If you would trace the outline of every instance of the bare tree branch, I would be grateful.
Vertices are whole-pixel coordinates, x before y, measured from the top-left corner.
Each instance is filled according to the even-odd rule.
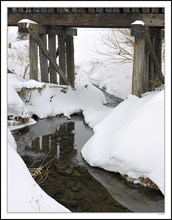
[[[134,48],[135,40],[133,36],[131,36],[130,29],[111,29],[110,31],[106,31],[106,33],[101,34],[99,41],[100,41],[99,46],[100,44],[99,49],[95,44],[95,48],[94,52],[98,53],[100,55],[105,58],[105,61],[109,61],[115,63],[123,63],[132,62],[134,57]],[[164,60],[164,38],[162,41],[162,60]]]
[[[104,35],[103,33],[101,36],[100,42],[104,47],[104,49],[103,50],[101,46],[99,50],[95,44],[95,52],[105,57],[105,59],[111,62],[117,63],[121,63],[132,62],[133,58],[134,50],[133,45],[134,47],[134,37],[131,36],[130,31],[129,29],[112,29],[109,33],[109,31]]]

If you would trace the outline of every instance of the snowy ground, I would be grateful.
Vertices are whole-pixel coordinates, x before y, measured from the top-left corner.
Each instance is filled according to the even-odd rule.
[[[93,62],[81,63],[76,66],[76,73],[77,73],[76,77],[76,81],[80,82],[81,81],[87,82],[88,81],[92,83],[100,88],[105,88],[107,92],[120,98],[125,99],[127,98],[128,94],[132,93],[131,92],[132,76],[132,63],[123,63],[125,64],[111,63],[112,64],[101,62],[97,62],[91,61]]]

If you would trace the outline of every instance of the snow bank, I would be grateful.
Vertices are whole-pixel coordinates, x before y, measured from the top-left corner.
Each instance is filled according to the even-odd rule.
[[[112,110],[103,105],[106,102],[104,94],[97,88],[91,84],[79,83],[76,84],[75,89],[65,86],[59,86],[55,84],[45,83],[38,82],[34,80],[25,81],[14,74],[8,74],[8,115],[12,115],[25,117],[29,117],[34,114],[40,118],[44,118],[62,114],[67,117],[70,117],[71,114],[79,112],[83,112],[85,119],[86,123],[88,123],[90,127],[94,127],[101,120]],[[20,98],[17,92],[21,90],[28,87],[30,95],[30,100],[25,103],[26,97]]]
[[[17,91],[21,91],[21,90],[26,88],[29,89],[41,89],[46,86],[45,85],[44,83],[41,83],[34,80],[31,80],[27,81],[23,79],[15,74],[8,74],[8,115],[10,118],[8,121],[8,126],[10,130],[11,130],[23,127],[24,126],[36,123],[36,121],[31,118],[31,113],[29,112],[25,103],[20,97],[17,92]],[[21,117],[20,119],[18,118]],[[23,119],[23,123],[22,121]]]
[[[25,117],[29,117],[29,115],[27,111],[26,107],[24,103],[19,96],[16,91],[16,87],[22,88],[21,85],[20,81],[18,80],[16,76],[12,74],[8,74],[8,115],[20,116]]]
[[[81,152],[84,159],[92,166],[100,167],[109,171],[119,172],[123,175],[125,174],[133,178],[148,177],[158,186],[162,193],[164,193],[164,91],[148,93],[141,99],[135,96],[129,95],[128,99],[123,102],[113,109],[113,111],[98,124],[94,128],[94,134],[84,146]]]
[[[16,73],[17,73],[17,75],[24,77],[28,79],[29,62],[29,40],[23,40],[17,41],[17,38],[15,42],[12,36],[11,38],[13,39],[9,39],[9,43],[11,43],[11,48],[8,48],[8,69]],[[25,73],[25,77],[24,75]]]
[[[15,74],[8,74],[8,115],[19,116],[20,116],[24,118],[30,117],[30,115],[25,104],[19,96],[17,92],[24,88],[41,88],[45,86],[45,84],[43,83],[38,82],[34,80],[32,80],[26,81],[20,78]]]
[[[20,77],[15,74],[8,74],[8,86],[11,87],[11,86],[15,88],[18,92],[19,91],[24,88],[41,88],[45,87],[45,83],[41,82],[39,82],[35,80],[32,79],[27,81]]]
[[[105,96],[101,91],[91,84],[83,86],[83,84],[76,84],[74,91],[71,87],[60,88],[59,86],[46,84],[46,88],[43,89],[40,94],[37,90],[32,92],[32,97],[31,104],[27,104],[28,111],[36,115],[40,118],[44,118],[60,114],[64,114],[64,116],[68,117],[72,114],[78,112],[83,112],[86,123],[88,123],[90,127],[93,127],[112,110],[103,105],[105,102]]]
[[[132,76],[132,63],[123,63],[122,65],[115,63],[111,64],[98,62],[91,62],[87,63],[81,64],[75,68],[77,73],[76,77],[76,81],[80,82],[82,81],[87,82],[89,81],[94,84],[101,88],[106,88],[106,91],[111,94],[116,95],[114,96],[124,99],[128,98],[128,94],[131,94]]]
[[[11,133],[8,128],[8,212],[70,212],[70,211],[46,194],[39,186],[32,177],[28,169],[23,161],[16,151],[16,144],[14,139]]]

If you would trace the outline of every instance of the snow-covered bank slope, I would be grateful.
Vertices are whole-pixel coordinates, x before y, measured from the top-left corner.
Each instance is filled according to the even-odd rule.
[[[44,118],[57,115],[59,114],[63,114],[68,117],[72,114],[78,112],[82,111],[86,122],[91,127],[93,127],[105,117],[112,110],[103,105],[106,102],[104,94],[99,89],[94,86],[90,84],[77,83],[74,90],[70,87],[64,86],[60,86],[53,84],[45,83],[41,83],[34,80],[25,81],[20,79],[14,74],[8,74],[8,114],[16,115],[20,115],[24,117],[28,117],[34,114],[40,118]],[[30,89],[21,99],[17,93],[19,91],[23,88]]]
[[[88,123],[90,127],[93,127],[112,110],[102,105],[104,104],[105,98],[102,92],[94,86],[91,85],[91,84],[86,87],[82,87],[82,85],[76,85],[76,91],[69,87],[65,89],[59,88],[52,88],[47,84],[46,88],[42,90],[41,94],[36,91],[32,92],[32,104],[27,106],[29,111],[33,113],[31,114],[36,114],[39,118],[43,118],[60,114],[63,114],[68,117],[72,114],[78,112],[83,111],[83,113],[86,123]]]
[[[29,72],[29,40],[23,40],[12,42],[9,40],[10,45],[11,43],[11,48],[8,48],[8,69],[12,71],[17,73],[18,75],[27,78],[25,79],[30,79],[28,78]]]
[[[15,74],[8,74],[8,115],[20,116],[25,117],[29,117],[30,115],[25,104],[20,97],[17,92],[22,90],[24,88],[34,89],[35,88],[41,89],[46,85],[43,83],[41,83],[34,80],[30,80],[28,81],[24,80],[20,77],[19,77]]]
[[[30,89],[32,90],[37,89],[41,90],[46,85],[43,83],[41,83],[34,80],[31,80],[27,81],[23,79],[15,74],[8,74],[8,119],[8,126],[10,130],[20,128],[27,125],[36,123],[36,121],[31,118],[31,113],[29,112],[27,107],[25,103],[26,101],[22,100],[17,92],[18,92],[25,88],[26,89]]]
[[[115,95],[115,96],[124,99],[128,98],[128,94],[131,94],[132,76],[132,63],[125,63],[121,64],[115,63],[94,62],[88,62],[86,63],[81,63],[76,66],[76,70],[77,74],[76,77],[76,81],[80,81],[89,82],[93,83],[99,87],[102,88],[104,87],[108,93]]]
[[[8,128],[8,212],[71,212],[53,199],[44,192],[34,180],[29,172],[29,171],[25,164],[21,158],[16,151],[16,144],[14,139],[11,133]]]
[[[85,160],[92,166],[97,166],[109,171],[112,171],[127,175],[134,178],[145,177],[149,178],[158,186],[162,193],[164,193],[164,90],[159,92],[148,93],[141,99],[131,95],[123,102],[113,109],[113,111],[98,124],[94,128],[94,134],[88,142],[84,146],[81,153]]]

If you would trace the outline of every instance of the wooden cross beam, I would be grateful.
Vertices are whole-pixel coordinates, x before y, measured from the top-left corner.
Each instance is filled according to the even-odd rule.
[[[40,35],[44,34],[57,35],[75,36],[77,36],[77,29],[66,27],[68,28],[64,27],[60,27],[51,25],[52,26],[46,25],[42,25],[40,23],[37,29],[37,33]],[[18,29],[19,33],[29,33],[28,30],[27,26],[26,28],[26,23],[18,23]]]

